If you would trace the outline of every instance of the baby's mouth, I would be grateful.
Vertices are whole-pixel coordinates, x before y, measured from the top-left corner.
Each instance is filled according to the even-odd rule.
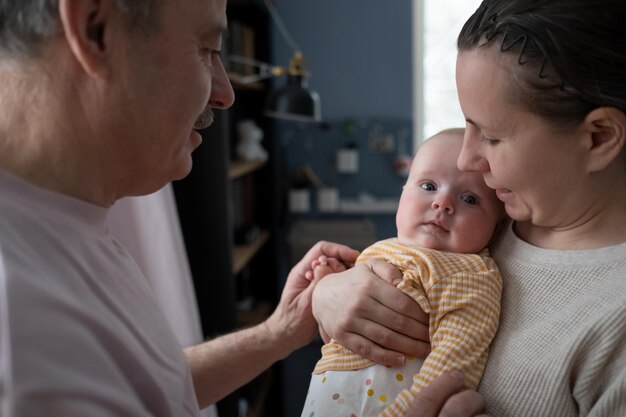
[[[436,220],[434,220],[425,223],[423,224],[427,227],[432,228],[439,230],[440,230],[443,232],[449,232],[449,230],[445,227],[444,227],[442,223]]]

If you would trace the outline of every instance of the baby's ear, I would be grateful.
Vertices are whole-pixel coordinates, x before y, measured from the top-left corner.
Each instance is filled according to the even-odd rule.
[[[626,115],[621,110],[610,107],[602,107],[593,110],[587,115],[583,123],[584,128],[587,133],[586,138],[585,148],[588,152],[587,167],[588,172],[598,172],[607,168],[624,150],[626,139]]]

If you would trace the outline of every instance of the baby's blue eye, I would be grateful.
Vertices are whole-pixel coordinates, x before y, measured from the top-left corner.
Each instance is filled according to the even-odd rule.
[[[464,195],[461,197],[464,202],[470,205],[478,205],[479,203],[478,199],[475,196],[471,195],[467,194],[469,195]]]
[[[437,189],[435,185],[429,182],[424,182],[419,185],[421,189],[425,190],[426,191],[436,191],[436,189]]]

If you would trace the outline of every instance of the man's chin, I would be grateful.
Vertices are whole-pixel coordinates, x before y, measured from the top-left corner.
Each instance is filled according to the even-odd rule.
[[[200,132],[196,130],[192,130],[191,134],[190,135],[190,144],[191,148],[190,151],[192,151],[196,149],[196,148],[200,146],[203,140],[202,136]]]
[[[193,166],[193,162],[191,157],[190,155],[187,164],[183,167],[181,169],[178,173],[178,175],[172,180],[179,180],[183,179],[189,175],[191,171]]]

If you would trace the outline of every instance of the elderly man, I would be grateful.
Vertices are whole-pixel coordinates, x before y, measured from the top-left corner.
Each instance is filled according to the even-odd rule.
[[[249,381],[269,366],[310,341],[318,327],[311,314],[311,294],[315,284],[304,278],[312,260],[324,254],[351,263],[358,253],[346,247],[328,243],[318,243],[290,273],[278,307],[271,317],[260,325],[182,351],[152,297],[141,272],[122,246],[108,234],[105,222],[109,207],[120,197],[147,194],[190,172],[192,151],[202,142],[198,130],[212,124],[213,108],[227,108],[234,102],[233,92],[218,54],[226,27],[226,0],[1,0],[0,5],[0,283],[0,416],[190,416]],[[393,278],[394,272],[381,264],[379,274]]]

